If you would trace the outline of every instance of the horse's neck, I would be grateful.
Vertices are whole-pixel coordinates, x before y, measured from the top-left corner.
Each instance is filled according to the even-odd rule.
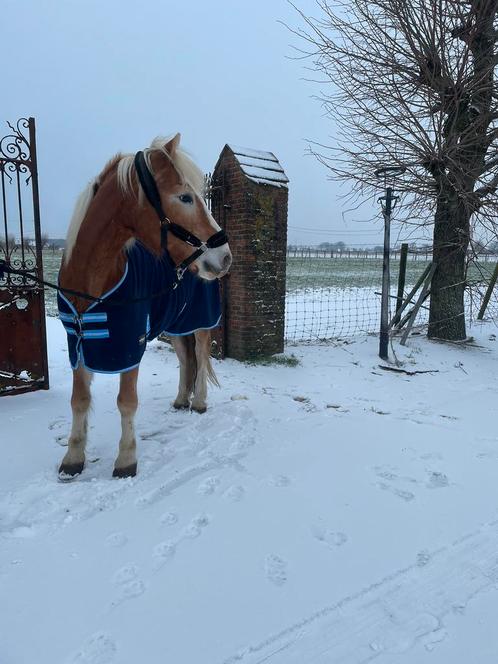
[[[112,222],[104,229],[99,230],[96,226],[81,229],[69,261],[62,266],[59,279],[61,287],[73,290],[83,292],[94,297],[99,297],[115,285],[123,274],[126,261],[124,245],[133,235],[128,231]],[[78,311],[85,311],[92,302],[83,298],[69,297]]]

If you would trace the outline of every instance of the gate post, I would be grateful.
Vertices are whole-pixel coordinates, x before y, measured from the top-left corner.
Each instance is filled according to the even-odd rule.
[[[221,331],[213,336],[220,347],[220,355],[241,360],[247,360],[282,352],[284,347],[288,189],[288,180],[278,160],[273,153],[225,145],[214,169],[212,180],[212,211],[217,221],[228,233],[230,246],[233,256],[233,265],[228,276],[222,280],[222,290],[224,297],[224,313]]]
[[[30,279],[29,273],[43,280],[41,234],[39,208],[35,126],[35,118],[22,118],[14,125],[7,123],[11,132],[0,138],[0,258],[26,274],[18,275],[6,273],[0,280],[0,396],[12,395],[38,389],[49,389],[45,320],[44,291]],[[30,185],[31,197],[26,186]]]

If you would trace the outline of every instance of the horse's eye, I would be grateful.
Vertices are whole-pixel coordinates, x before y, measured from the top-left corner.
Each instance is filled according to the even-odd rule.
[[[192,204],[194,201],[193,202],[193,197],[189,194],[183,194],[179,196],[179,197],[182,203],[188,204]]]

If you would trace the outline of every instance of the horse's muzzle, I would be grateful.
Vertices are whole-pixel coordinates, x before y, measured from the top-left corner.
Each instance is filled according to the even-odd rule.
[[[232,264],[232,255],[228,247],[221,247],[210,251],[200,260],[200,276],[209,279],[221,278],[226,275]]]

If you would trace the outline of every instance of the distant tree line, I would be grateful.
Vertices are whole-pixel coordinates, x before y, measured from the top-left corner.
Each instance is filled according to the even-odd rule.
[[[34,238],[28,236],[21,238],[9,233],[6,238],[4,234],[0,236],[0,250],[6,253],[8,251],[9,253],[18,250],[22,247],[27,250],[31,250],[35,248],[36,244]],[[42,233],[41,238],[41,245],[42,249],[49,249],[53,251],[63,249],[65,245],[65,239],[50,238],[47,233]]]
[[[337,242],[322,242],[316,245],[289,244],[287,249],[290,253],[304,249],[314,249],[322,251],[328,251],[340,253],[349,251],[378,254],[383,252],[383,245],[367,246],[350,246],[342,241]],[[473,241],[468,254],[475,255],[498,255],[498,240],[494,240],[489,242],[479,241]],[[427,243],[423,244],[413,242],[407,244],[411,253],[422,253],[432,252],[433,249],[432,244]],[[391,247],[391,251],[398,251],[400,247]]]

